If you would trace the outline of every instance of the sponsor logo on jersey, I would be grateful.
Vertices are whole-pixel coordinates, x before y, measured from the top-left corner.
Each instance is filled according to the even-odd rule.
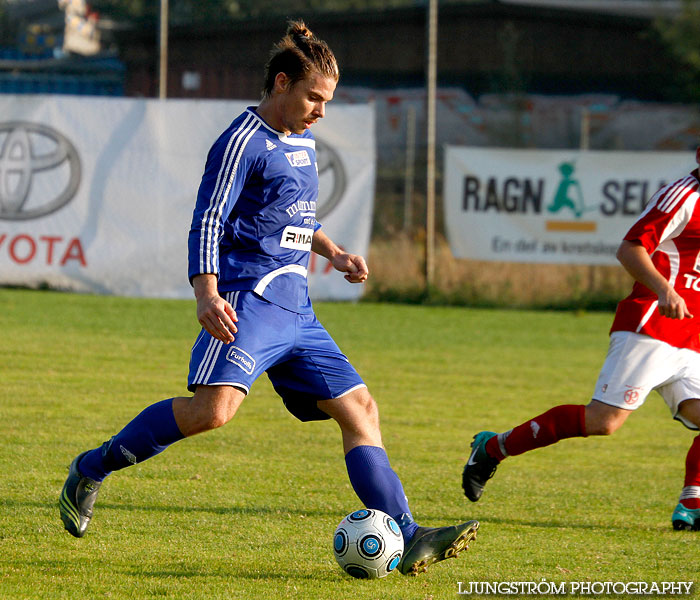
[[[314,229],[296,227],[292,226],[286,226],[282,234],[282,238],[280,242],[281,247],[298,250],[310,251],[314,232]]]
[[[306,213],[315,213],[317,205],[316,201],[309,201],[299,200],[285,209],[290,218],[296,214],[302,211]]]
[[[691,289],[695,291],[700,291],[700,277],[692,275],[688,273],[682,274],[685,279],[685,289]],[[696,263],[696,270],[697,268],[697,261]]]
[[[255,367],[255,359],[242,349],[236,346],[230,346],[225,359],[240,367],[245,372],[251,375]]]
[[[272,150],[278,147],[276,145],[268,139],[265,140],[267,150],[271,151]]]
[[[37,218],[51,213],[63,207],[73,198],[79,187],[81,170],[79,157],[76,148],[64,135],[45,125],[27,122],[15,121],[0,124],[0,219],[11,220],[25,220]]]
[[[284,154],[292,167],[299,167],[310,166],[312,163],[309,155],[306,150],[301,150]]]

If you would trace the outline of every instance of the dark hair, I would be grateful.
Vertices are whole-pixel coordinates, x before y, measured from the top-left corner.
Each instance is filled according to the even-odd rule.
[[[265,79],[263,91],[263,97],[267,98],[271,95],[277,74],[281,72],[286,74],[290,79],[292,85],[301,80],[305,79],[309,73],[315,71],[338,82],[339,76],[338,66],[333,52],[325,42],[315,37],[302,20],[289,22],[286,34],[273,48],[265,70]]]

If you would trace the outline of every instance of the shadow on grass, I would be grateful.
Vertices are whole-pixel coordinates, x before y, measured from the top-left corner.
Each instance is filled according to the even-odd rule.
[[[320,581],[338,581],[338,575],[332,572],[312,573],[268,572],[262,573],[258,571],[248,571],[237,565],[235,572],[219,569],[209,569],[205,568],[199,569],[189,568],[180,570],[168,569],[149,570],[136,568],[120,571],[125,575],[135,577],[150,577],[159,579],[205,577],[209,579],[218,577],[227,579],[235,578],[265,581],[283,581],[288,582],[292,577],[295,581],[302,580],[308,580],[316,583]]]
[[[167,506],[132,504],[122,504],[107,502],[97,504],[96,509],[100,511],[105,510],[167,514],[198,513],[220,515],[265,516],[279,516],[292,515],[306,517],[315,517],[336,518],[339,514],[335,510],[312,508],[288,507],[282,508],[278,507],[254,505],[248,506]],[[421,515],[415,520],[420,524],[431,526],[447,525],[471,519],[479,520],[482,528],[489,525],[497,525],[551,529],[578,529],[595,531],[626,530],[655,532],[667,530],[666,523],[655,526],[644,527],[638,522],[626,524],[595,524],[573,521],[565,521],[550,519],[519,519],[515,518],[483,517],[468,515]],[[19,501],[4,499],[0,501],[0,506],[13,507],[53,508],[58,509],[58,501],[54,504],[37,501]]]
[[[666,531],[668,528],[665,523],[662,525],[646,527],[641,526],[639,522],[611,526],[610,524],[595,524],[573,521],[560,521],[553,519],[544,519],[540,520],[528,519],[471,516],[470,518],[477,519],[480,523],[481,527],[480,531],[483,532],[484,526],[493,525],[500,525],[518,527],[528,527],[548,529],[568,529],[599,530],[605,532],[613,530],[629,530],[654,532],[662,530]],[[420,519],[416,519],[419,523],[423,521],[431,523],[439,523],[444,522],[447,524],[445,517],[428,516]]]
[[[335,510],[296,507],[250,506],[166,506],[135,504],[121,504],[109,502],[98,502],[95,506],[95,511],[109,510],[138,512],[183,513],[208,513],[220,515],[276,515],[283,516],[288,514],[293,515],[325,517],[338,517],[339,513]],[[49,508],[58,510],[58,502],[26,501],[19,501],[5,498],[0,500],[0,507],[16,508],[20,507]]]
[[[481,520],[483,526],[484,523],[491,524],[506,525],[553,529],[567,529],[610,530],[610,525],[594,524],[573,521],[557,521],[552,519],[538,520],[512,519],[488,517]],[[623,529],[640,529],[638,524],[620,527]]]
[[[229,579],[233,577],[254,580],[278,580],[289,581],[291,577],[295,580],[338,581],[338,574],[331,571],[325,572],[303,573],[286,571],[282,572],[265,572],[246,570],[242,565],[232,565],[229,570],[219,565],[206,565],[196,566],[188,565],[181,568],[176,566],[151,570],[142,566],[135,566],[131,568],[117,569],[113,572],[120,572],[124,575],[137,578],[145,577],[157,579],[186,579],[199,577],[210,579],[214,578]],[[49,559],[33,558],[29,560],[13,560],[14,563],[28,569],[52,570],[58,572],[64,572],[74,561],[70,558],[57,558]]]
[[[205,513],[221,515],[273,515],[283,516],[288,514],[295,515],[325,517],[334,517],[338,515],[337,511],[308,508],[309,509],[294,507],[284,508],[268,506],[182,506],[165,506],[122,504],[108,503],[97,504],[95,509],[108,509],[122,511],[174,513]]]

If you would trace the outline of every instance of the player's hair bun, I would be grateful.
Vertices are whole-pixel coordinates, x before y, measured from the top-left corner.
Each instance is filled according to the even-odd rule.
[[[285,35],[273,48],[265,70],[265,81],[263,89],[263,97],[268,98],[272,94],[277,74],[282,73],[286,74],[292,84],[303,79],[310,73],[315,71],[338,82],[339,75],[338,66],[334,55],[326,43],[316,37],[301,19],[288,21]]]
[[[300,41],[307,42],[311,40],[314,36],[310,29],[306,25],[303,21],[299,20],[300,21],[290,21],[288,25],[287,34],[296,42]]]

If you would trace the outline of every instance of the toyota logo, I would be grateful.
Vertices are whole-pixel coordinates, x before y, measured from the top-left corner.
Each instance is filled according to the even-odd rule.
[[[80,182],[80,161],[76,149],[66,137],[48,126],[26,122],[10,122],[0,124],[0,219],[9,220],[24,220],[33,219],[50,214],[64,206],[74,197]]]
[[[346,188],[346,177],[345,170],[339,155],[332,147],[316,138],[316,149],[319,178],[319,195],[317,203],[316,218],[320,220],[329,214],[338,204],[342,198]]]

